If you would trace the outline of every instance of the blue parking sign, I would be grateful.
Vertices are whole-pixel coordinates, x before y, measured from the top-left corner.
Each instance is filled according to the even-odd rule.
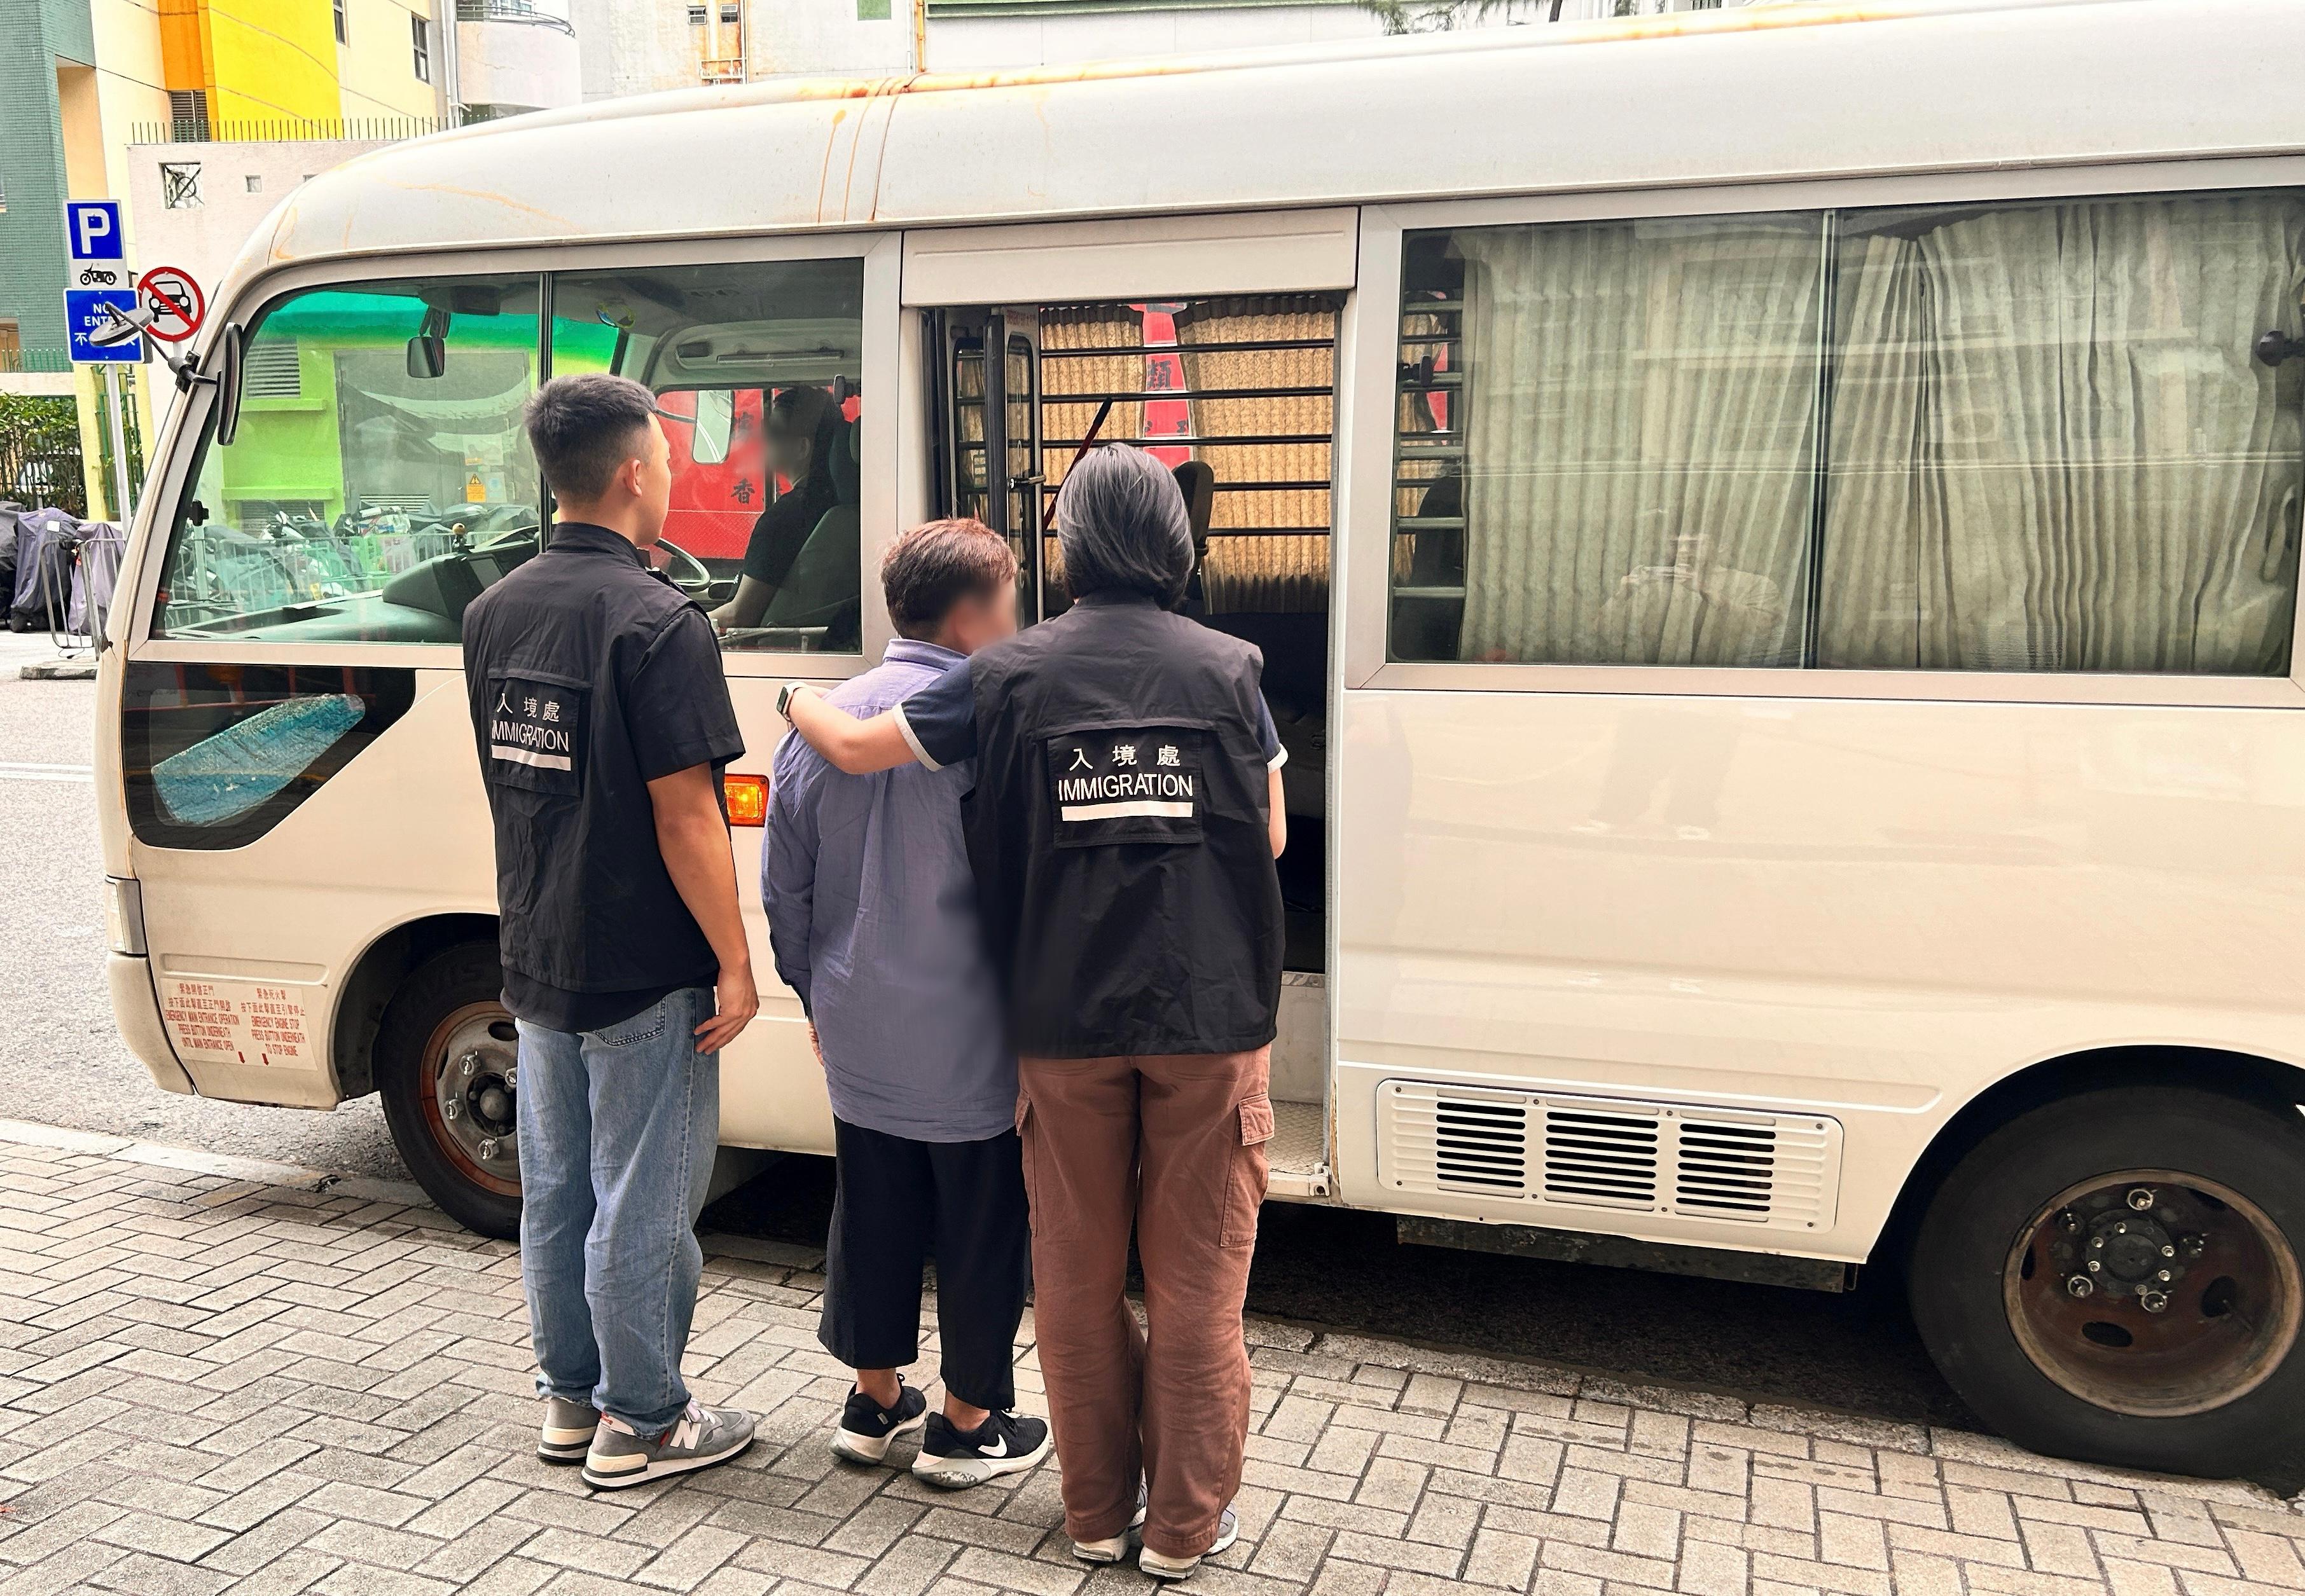
[[[71,360],[76,363],[140,363],[143,358],[142,337],[132,335],[111,344],[98,343],[97,338],[115,322],[114,312],[128,313],[137,309],[137,294],[132,287],[119,289],[72,289],[64,293]]]
[[[124,242],[121,232],[119,202],[112,200],[68,202],[65,208],[70,259],[75,263],[93,261],[118,261],[124,259]]]

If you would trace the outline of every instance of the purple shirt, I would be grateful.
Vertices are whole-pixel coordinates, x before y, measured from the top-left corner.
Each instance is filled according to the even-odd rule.
[[[1015,1057],[1006,1044],[997,980],[982,945],[959,806],[974,777],[968,761],[931,770],[917,764],[860,777],[837,772],[796,734],[787,734],[775,753],[762,887],[777,974],[799,994],[819,1032],[834,1114],[847,1124],[925,1142],[984,1141],[1013,1128],[1017,1091]],[[834,689],[829,701],[861,717],[879,713],[941,676],[963,657],[934,644],[900,639],[891,642],[880,666]]]

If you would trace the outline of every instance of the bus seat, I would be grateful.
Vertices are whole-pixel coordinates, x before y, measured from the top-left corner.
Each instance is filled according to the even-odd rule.
[[[843,427],[830,451],[829,470],[837,503],[822,515],[800,551],[759,624],[761,629],[825,628],[823,648],[838,649],[855,647],[860,635],[861,463],[858,455],[860,428],[852,423]]]
[[[1196,559],[1206,551],[1212,513],[1215,476],[1210,465],[1199,461],[1187,461],[1173,467],[1173,472],[1187,510]]]
[[[1186,461],[1171,468],[1187,513],[1193,553],[1193,568],[1178,612],[1196,620],[1205,618],[1207,607],[1203,584],[1203,568],[1207,551],[1210,522],[1212,516],[1214,474],[1212,468],[1201,461]]]

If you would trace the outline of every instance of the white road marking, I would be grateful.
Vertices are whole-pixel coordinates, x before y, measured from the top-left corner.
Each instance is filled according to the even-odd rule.
[[[92,767],[84,765],[66,765],[0,761],[0,779],[68,782],[93,782]]]

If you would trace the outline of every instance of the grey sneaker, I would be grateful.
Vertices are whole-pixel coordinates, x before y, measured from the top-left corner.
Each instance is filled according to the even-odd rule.
[[[1223,1511],[1217,1538],[1203,1554],[1190,1558],[1172,1558],[1158,1553],[1149,1547],[1140,1549],[1138,1566],[1143,1573],[1157,1580],[1178,1581],[1190,1577],[1204,1558],[1223,1552],[1237,1542],[1238,1528],[1234,1508],[1229,1505]]]
[[[578,1403],[554,1396],[545,1397],[536,1456],[546,1464],[574,1464],[583,1463],[594,1438],[601,1415],[587,1403]]]
[[[1141,1481],[1135,1514],[1122,1534],[1102,1540],[1072,1542],[1072,1553],[1078,1560],[1101,1566],[1117,1564],[1127,1556],[1130,1532],[1141,1530],[1147,1515],[1147,1489]]]
[[[754,1437],[755,1420],[753,1414],[733,1408],[709,1408],[691,1400],[685,1413],[661,1434],[652,1438],[641,1435],[613,1415],[603,1415],[584,1462],[583,1476],[587,1484],[601,1489],[621,1489],[676,1473],[710,1467],[733,1459],[747,1448]]]

